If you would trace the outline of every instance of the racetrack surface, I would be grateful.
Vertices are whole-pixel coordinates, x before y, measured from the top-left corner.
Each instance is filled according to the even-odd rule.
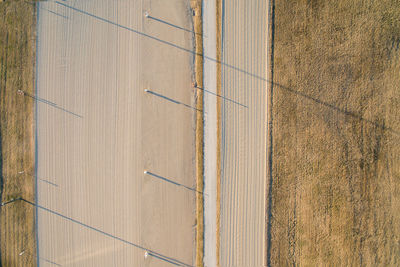
[[[192,28],[188,3],[180,1],[124,1],[88,0],[43,2],[39,6],[38,34],[37,113],[37,164],[38,260],[40,266],[193,266],[195,257],[194,243],[195,207],[195,175],[194,159],[195,155],[194,135],[195,115],[194,91],[191,86],[193,55],[192,33],[186,29]],[[149,11],[151,18],[144,18],[144,11]],[[144,252],[149,250],[150,256],[145,259]]]
[[[221,127],[222,132],[221,141],[221,204],[220,243],[220,260],[221,266],[264,266],[265,216],[266,154],[266,110],[267,106],[266,91],[267,87],[266,74],[267,16],[267,1],[237,1],[223,1],[222,32],[222,78],[221,93],[223,97],[221,112]]]
[[[217,80],[216,45],[216,0],[204,1],[203,10],[203,26],[204,36],[203,40],[204,56],[204,93],[204,122],[204,191],[206,195],[204,199],[204,222],[205,226],[204,231],[204,242],[205,246],[204,255],[204,266],[211,267],[217,266],[216,243],[216,230],[217,224],[216,219],[217,211],[216,207],[217,201],[217,189],[216,185],[217,165],[217,103],[216,95],[217,91]]]

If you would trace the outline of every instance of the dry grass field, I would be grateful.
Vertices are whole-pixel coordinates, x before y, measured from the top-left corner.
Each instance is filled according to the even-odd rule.
[[[298,1],[280,0],[273,2],[272,15],[274,26],[273,49],[272,140],[272,186],[271,221],[268,259],[273,266],[400,266],[400,261],[400,48],[400,1],[374,1],[353,0],[326,1],[302,0]]]
[[[33,98],[16,94],[19,89],[33,95],[34,87],[35,21],[35,13],[34,6],[22,1],[8,1],[0,3],[0,113],[0,153],[0,196],[2,202],[21,196],[32,201],[34,197],[34,151],[33,128]],[[0,225],[1,259],[0,266],[36,266],[34,230],[34,208],[20,201],[0,207]],[[20,257],[18,254],[25,251]]]

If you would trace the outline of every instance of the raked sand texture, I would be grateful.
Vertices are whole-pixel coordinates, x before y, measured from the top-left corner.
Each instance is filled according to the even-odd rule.
[[[190,189],[195,187],[195,157],[194,128],[195,124],[194,93],[191,87],[193,54],[192,34],[186,30],[192,27],[189,3],[180,0],[126,1],[87,0],[83,1],[60,1],[40,3],[38,9],[37,122],[37,192],[38,214],[38,259],[40,266],[193,266],[195,257],[195,192]],[[150,252],[149,258],[143,258],[146,250]],[[143,17],[146,10],[153,18]],[[151,90],[154,94],[144,92],[144,88]],[[144,175],[144,169],[152,173]]]
[[[205,195],[204,202],[204,257],[204,267],[211,267],[217,266],[216,243],[216,234],[217,224],[216,220],[217,210],[216,211],[217,197],[216,177],[217,173],[217,101],[216,96],[217,90],[217,86],[216,47],[216,0],[208,0],[203,2],[203,28],[204,36],[203,40],[204,62],[204,93],[204,119],[204,191]]]
[[[221,112],[222,117],[221,158],[221,213],[220,260],[221,266],[247,266],[251,267],[264,266],[265,218],[266,153],[266,65],[267,1],[248,0],[250,1],[234,1],[224,1],[223,10],[222,33],[222,79],[221,92],[223,96]]]

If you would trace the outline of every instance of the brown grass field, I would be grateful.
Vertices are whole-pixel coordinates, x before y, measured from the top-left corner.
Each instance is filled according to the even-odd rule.
[[[33,100],[29,97],[16,94],[19,89],[33,95],[34,89],[35,34],[36,19],[34,6],[21,1],[0,2],[0,107],[1,112],[0,125],[0,164],[1,202],[17,197],[23,197],[30,200],[34,200],[34,155],[33,122]],[[20,201],[0,207],[0,216],[1,266],[36,266],[34,223],[34,208]],[[22,256],[18,256],[21,251],[25,251]]]
[[[267,261],[272,266],[400,266],[400,59],[400,1],[372,0],[305,1],[272,0],[273,7],[271,12],[273,51],[271,65],[272,77],[272,113],[270,117],[272,124],[272,176],[270,222]]]

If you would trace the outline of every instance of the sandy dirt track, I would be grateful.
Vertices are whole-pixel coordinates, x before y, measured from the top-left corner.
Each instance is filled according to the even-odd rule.
[[[220,260],[221,266],[248,266],[255,267],[264,265],[265,201],[266,166],[266,84],[266,73],[267,1],[239,1],[224,1],[223,5],[222,36],[222,78],[221,93],[224,97],[221,110],[222,115],[221,160],[221,230],[220,243],[221,251]]]
[[[207,267],[212,267],[217,265],[216,250],[216,216],[217,212],[216,208],[217,194],[216,188],[217,162],[217,105],[216,96],[217,87],[216,48],[216,4],[215,0],[204,1],[203,8],[203,28],[204,34],[203,38],[204,58],[204,93],[204,121],[204,193],[205,191],[204,206],[205,213],[204,216],[204,242],[205,246],[204,257],[204,265]]]
[[[41,266],[194,266],[195,192],[191,189],[195,187],[194,94],[191,87],[193,54],[189,52],[192,48],[191,20],[188,2],[175,0],[125,1],[88,0],[44,2],[39,5],[38,37],[37,116],[37,161],[38,261]],[[151,256],[144,260],[144,250],[150,250]],[[150,13],[149,19],[142,16],[146,10]],[[148,88],[152,92],[145,93],[143,88]],[[151,173],[144,174],[145,169]]]

